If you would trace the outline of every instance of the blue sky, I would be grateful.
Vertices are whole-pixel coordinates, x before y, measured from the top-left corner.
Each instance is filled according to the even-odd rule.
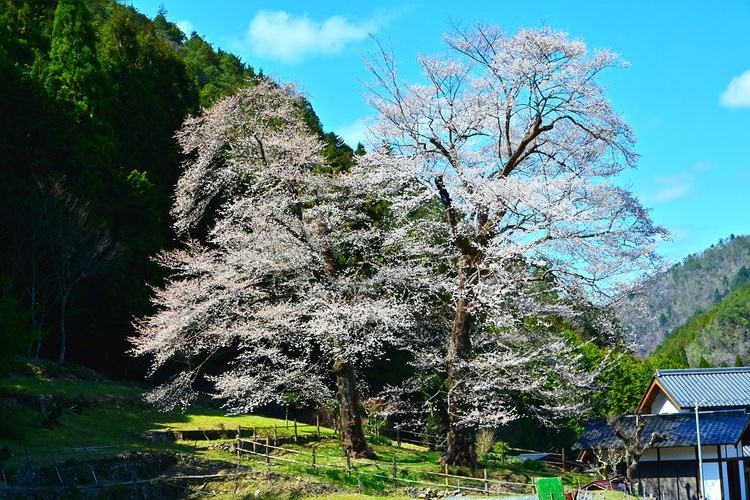
[[[614,108],[625,117],[638,136],[639,168],[621,178],[651,210],[655,221],[671,230],[674,238],[659,248],[670,261],[677,261],[731,235],[750,234],[750,44],[750,0],[697,1],[693,0],[569,1],[512,2],[507,0],[463,2],[438,0],[360,2],[344,1],[224,0],[120,0],[152,18],[162,3],[170,20],[177,23],[188,33],[195,30],[215,46],[239,55],[249,65],[281,80],[295,82],[305,89],[326,130],[335,131],[353,145],[362,138],[363,122],[372,113],[365,102],[363,83],[370,79],[362,60],[376,49],[370,34],[392,46],[401,65],[409,68],[420,54],[442,53],[441,35],[453,26],[477,21],[497,24],[510,34],[520,27],[551,26],[586,42],[589,48],[610,48],[631,64],[627,69],[611,69],[603,78]]]

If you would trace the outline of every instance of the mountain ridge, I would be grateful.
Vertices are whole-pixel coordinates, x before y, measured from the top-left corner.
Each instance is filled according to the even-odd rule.
[[[614,308],[626,334],[634,338],[638,346],[635,353],[642,358],[652,354],[668,335],[690,322],[694,317],[705,313],[730,296],[733,291],[742,287],[750,277],[750,236],[739,236],[731,235],[701,252],[689,255],[681,262],[647,280],[638,290],[619,300]]]

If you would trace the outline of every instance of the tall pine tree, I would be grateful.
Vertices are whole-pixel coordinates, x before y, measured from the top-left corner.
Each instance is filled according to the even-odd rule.
[[[83,0],[59,0],[55,13],[49,59],[45,74],[45,86],[50,95],[63,105],[71,110],[76,118],[86,116],[93,117],[101,86],[101,76],[96,55],[96,38],[91,22],[90,14]]]

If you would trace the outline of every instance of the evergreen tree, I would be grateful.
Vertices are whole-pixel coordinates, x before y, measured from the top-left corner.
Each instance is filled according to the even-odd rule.
[[[88,9],[84,0],[59,0],[54,16],[54,23],[50,48],[49,63],[46,69],[45,86],[52,97],[70,109],[73,115],[79,119],[86,116],[93,117],[98,99],[101,93],[101,78],[96,52],[96,39]]]

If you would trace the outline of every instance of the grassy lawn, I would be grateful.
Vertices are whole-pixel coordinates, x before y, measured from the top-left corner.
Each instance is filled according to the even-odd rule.
[[[259,436],[273,435],[274,426],[278,437],[290,436],[294,434],[294,421],[267,417],[256,415],[227,415],[220,410],[205,408],[194,408],[184,414],[173,413],[167,415],[165,419],[156,425],[154,429],[198,430],[236,429],[240,426],[244,429],[257,429]],[[312,434],[317,432],[316,426],[311,424],[297,423],[298,434]],[[333,436],[333,430],[325,427],[320,427],[321,436]]]
[[[321,441],[303,444],[285,443],[282,450],[272,450],[273,459],[245,454],[240,458],[231,452],[235,439],[208,441],[186,441],[151,443],[143,437],[147,431],[170,430],[227,430],[256,428],[261,442],[275,430],[278,437],[291,436],[294,431],[292,422],[255,415],[227,416],[217,409],[195,408],[186,413],[161,413],[145,405],[141,400],[142,388],[113,383],[87,371],[77,371],[73,368],[62,369],[43,366],[29,368],[21,374],[0,381],[0,402],[14,399],[20,402],[11,409],[0,407],[0,448],[7,445],[14,455],[0,462],[3,469],[32,464],[55,464],[70,458],[82,461],[98,456],[115,456],[126,450],[159,451],[174,453],[191,463],[209,463],[217,470],[261,471],[266,479],[253,479],[243,486],[246,495],[252,497],[263,491],[269,492],[267,498],[331,498],[341,500],[371,498],[403,498],[405,486],[426,487],[422,482],[433,483],[432,489],[483,488],[485,470],[491,491],[502,485],[503,490],[529,494],[534,477],[551,475],[532,463],[486,463],[475,471],[451,467],[447,473],[465,478],[449,478],[446,487],[445,469],[438,462],[441,452],[414,445],[397,446],[385,440],[372,446],[378,456],[377,460],[353,459],[351,473],[347,472],[347,460],[331,429],[320,427]],[[41,395],[51,395],[63,411],[54,426],[43,427],[43,415],[36,408]],[[238,484],[210,483],[219,497],[232,498],[238,493]],[[575,489],[579,480],[584,484],[590,478],[565,475],[567,489]],[[299,434],[316,433],[315,426],[298,424]],[[397,481],[392,480],[395,459]],[[275,478],[272,485],[267,477]]]

